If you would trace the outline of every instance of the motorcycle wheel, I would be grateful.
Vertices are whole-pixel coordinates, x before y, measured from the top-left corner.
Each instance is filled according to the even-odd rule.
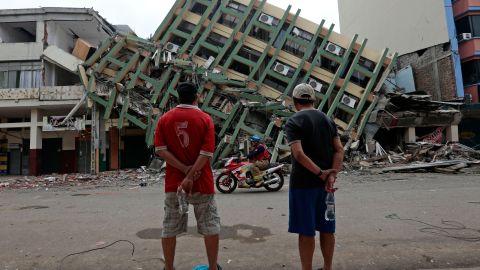
[[[283,187],[284,183],[284,178],[282,174],[278,172],[274,172],[270,174],[271,179],[272,178],[276,178],[277,177],[279,178],[279,182],[275,184],[266,185],[264,186],[266,190],[271,191],[271,192],[278,191]]]
[[[236,189],[237,185],[237,179],[231,175],[229,174],[221,174],[217,177],[216,182],[216,184],[217,190],[221,192],[226,194],[231,193]]]

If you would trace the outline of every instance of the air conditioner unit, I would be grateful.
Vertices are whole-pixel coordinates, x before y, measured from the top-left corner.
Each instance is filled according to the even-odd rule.
[[[347,95],[344,95],[341,100],[341,104],[342,102],[343,104],[348,106],[349,107],[354,108],[356,103],[356,100],[353,98]]]
[[[301,30],[296,27],[294,27],[292,31],[292,32],[295,36],[299,36],[301,32],[299,31]]]
[[[329,42],[328,42],[326,46],[326,51],[327,51],[333,54],[340,56],[341,54],[342,48],[339,46],[333,43]]]
[[[236,3],[230,2],[227,6],[236,10],[239,10],[239,5]]]
[[[373,69],[375,65],[375,63],[373,61],[366,59],[362,57],[359,60],[359,64],[368,69]]]
[[[276,63],[274,67],[274,71],[281,74],[285,76],[287,75],[290,69],[289,67],[285,65],[280,63]]]
[[[180,46],[170,42],[167,42],[164,48],[164,49],[173,53],[177,53],[180,47]]]
[[[470,33],[461,33],[460,37],[460,41],[468,40],[472,39],[472,34]]]
[[[323,85],[319,82],[315,80],[310,78],[308,83],[315,91],[320,92],[321,92],[322,87]]]
[[[210,56],[207,61],[203,64],[203,68],[208,69],[214,61],[215,59],[215,57],[211,56]]]
[[[263,23],[264,23],[268,25],[273,25],[273,23],[274,17],[271,16],[264,13],[260,13],[262,14],[260,15],[258,20]]]

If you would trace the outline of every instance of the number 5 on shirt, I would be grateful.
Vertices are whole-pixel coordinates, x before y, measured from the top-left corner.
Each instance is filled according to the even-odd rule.
[[[189,140],[189,136],[185,129],[189,128],[188,127],[188,121],[184,121],[186,122],[176,122],[175,124],[175,128],[177,136],[183,148],[187,148],[189,144],[190,138]]]

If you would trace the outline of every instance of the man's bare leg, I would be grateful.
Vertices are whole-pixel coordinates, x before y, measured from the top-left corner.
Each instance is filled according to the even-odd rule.
[[[217,264],[219,245],[219,235],[217,234],[215,235],[204,236],[204,240],[208,259],[209,267],[209,269],[216,270],[217,268]]]
[[[334,251],[335,243],[335,235],[332,233],[320,233],[320,245],[324,261],[324,263],[323,270],[331,270],[332,268]]]
[[[312,270],[312,266],[313,256],[315,248],[315,237],[302,235],[299,235],[298,246],[299,244],[299,250],[302,268],[302,270]]]
[[[163,252],[165,260],[165,270],[174,270],[174,262],[176,243],[176,237],[170,237],[166,238],[162,238],[162,244]]]

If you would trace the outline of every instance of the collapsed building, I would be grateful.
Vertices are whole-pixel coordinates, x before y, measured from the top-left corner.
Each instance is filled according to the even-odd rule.
[[[91,172],[141,166],[146,164],[152,152],[153,135],[156,123],[161,115],[177,104],[175,88],[178,83],[187,80],[199,85],[201,97],[200,108],[211,115],[215,123],[217,143],[214,159],[215,166],[224,158],[248,148],[247,135],[256,134],[262,136],[272,153],[271,162],[286,161],[289,153],[282,127],[293,111],[290,95],[297,83],[308,83],[315,89],[318,99],[315,106],[334,119],[348,151],[368,147],[369,140],[382,126],[392,110],[385,107],[393,97],[386,98],[384,82],[395,67],[397,54],[385,49],[381,51],[368,49],[366,39],[360,40],[358,36],[346,37],[333,31],[334,25],[317,24],[300,17],[300,10],[292,13],[290,5],[285,11],[264,1],[247,0],[229,1],[177,0],[163,21],[150,39],[143,39],[128,31],[113,30],[99,43],[80,37],[73,47],[73,52],[81,52],[83,57],[43,53],[43,57],[77,74],[82,88],[70,102],[70,108],[57,113],[61,116],[39,123],[40,117],[34,125],[58,133],[66,130],[76,132],[75,147],[76,157]],[[398,114],[392,123],[411,134],[418,124],[415,116],[401,114],[412,121],[398,121]],[[451,110],[440,124],[449,127],[454,135],[459,114]],[[10,123],[1,123],[0,128],[13,127]],[[29,174],[46,173],[39,169]],[[440,106],[426,107],[441,110]],[[72,170],[81,171],[77,165]],[[394,113],[403,113],[397,108]]]
[[[93,132],[102,141],[106,136],[102,129],[104,121],[114,121],[108,132],[114,133],[126,126],[134,126],[145,131],[145,143],[151,146],[156,122],[162,114],[177,104],[175,88],[178,82],[188,80],[198,84],[202,98],[200,108],[212,115],[215,123],[218,144],[213,158],[216,162],[242,149],[245,135],[259,134],[272,149],[272,162],[281,160],[289,156],[282,125],[293,112],[289,96],[297,83],[309,83],[316,91],[318,98],[317,107],[335,120],[341,133],[347,141],[354,141],[359,139],[367,123],[368,116],[378,102],[377,94],[395,61],[396,55],[388,50],[378,51],[367,48],[367,40],[358,41],[358,36],[347,38],[333,31],[333,25],[327,26],[323,20],[319,25],[300,17],[300,9],[293,14],[290,6],[285,10],[269,4],[265,1],[187,1],[177,0],[151,39],[147,40],[130,35],[118,34],[104,41],[90,58],[80,67],[79,72],[93,110],[92,123]],[[115,156],[113,146],[119,143],[110,140],[110,157]],[[103,154],[102,145],[98,145],[99,152],[97,158]]]

